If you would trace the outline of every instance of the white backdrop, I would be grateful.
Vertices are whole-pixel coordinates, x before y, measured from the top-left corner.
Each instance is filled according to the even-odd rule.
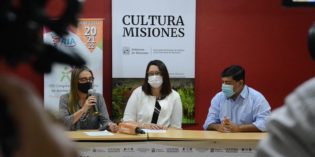
[[[165,63],[172,78],[194,78],[195,74],[195,20],[196,4],[195,0],[113,0],[112,4],[112,70],[113,78],[143,78],[145,73],[146,66],[150,60],[157,59],[161,60]]]

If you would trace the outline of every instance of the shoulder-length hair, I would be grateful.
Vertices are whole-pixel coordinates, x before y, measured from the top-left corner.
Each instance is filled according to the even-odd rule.
[[[71,73],[70,88],[68,104],[68,109],[70,112],[71,113],[75,113],[79,108],[78,103],[80,99],[78,94],[78,90],[79,76],[82,71],[87,71],[91,73],[92,77],[94,77],[93,74],[93,72],[86,66],[82,66],[78,67],[75,67],[73,68]]]
[[[163,99],[167,96],[172,92],[170,80],[168,71],[166,66],[162,61],[158,60],[153,60],[149,62],[147,66],[145,75],[145,79],[142,86],[142,91],[143,89],[144,93],[148,95],[152,95],[152,92],[150,84],[148,82],[148,74],[150,66],[153,65],[157,66],[160,72],[163,79],[163,82],[162,87],[160,92],[161,96],[160,100],[161,99]]]

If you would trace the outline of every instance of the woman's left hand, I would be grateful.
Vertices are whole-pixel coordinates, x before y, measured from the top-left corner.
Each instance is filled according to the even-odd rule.
[[[110,131],[115,133],[116,132],[118,131],[118,127],[116,123],[110,122],[108,124]]]

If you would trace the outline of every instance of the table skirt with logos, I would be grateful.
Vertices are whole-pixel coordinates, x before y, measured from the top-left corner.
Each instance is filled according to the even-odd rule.
[[[267,136],[267,133],[222,133],[215,131],[180,130],[170,130],[160,133],[150,133],[135,135],[129,135],[116,133],[112,135],[88,135],[87,132],[97,132],[94,130],[80,130],[82,131],[67,132],[67,136],[75,142],[81,157],[189,157],[193,156],[204,157],[253,157],[256,151],[256,147],[259,141]]]

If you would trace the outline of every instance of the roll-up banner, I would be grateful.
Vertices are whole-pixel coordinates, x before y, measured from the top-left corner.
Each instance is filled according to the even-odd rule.
[[[98,93],[103,93],[103,19],[88,18],[90,19],[79,19],[78,27],[74,28],[69,28],[69,34],[61,38],[53,32],[46,28],[44,28],[44,42],[52,45],[68,53],[77,53],[85,59],[87,63],[86,65],[92,70],[95,78],[94,83],[94,87]],[[73,67],[70,65],[58,64],[54,65],[51,73],[44,75],[44,100],[45,108],[50,111],[57,114],[59,109],[59,99],[62,94],[68,93],[70,89],[70,85],[71,71]]]

